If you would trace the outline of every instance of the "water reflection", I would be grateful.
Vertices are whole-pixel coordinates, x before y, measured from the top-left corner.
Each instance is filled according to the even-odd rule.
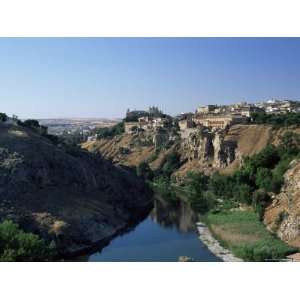
[[[184,233],[195,231],[196,228],[195,225],[197,221],[197,214],[193,211],[188,203],[179,200],[175,202],[162,199],[158,197],[154,199],[154,207],[151,213],[150,212],[150,217],[153,221],[166,228],[176,228],[179,232]]]
[[[199,239],[195,229],[195,224],[197,220],[197,216],[193,211],[188,204],[182,201],[178,202],[173,202],[156,197],[154,200],[154,206],[151,212],[138,224],[129,228],[124,232],[113,239],[107,245],[100,247],[92,254],[86,257],[87,261],[130,262],[157,262],[178,261],[180,256],[186,256],[191,257],[196,261],[219,261],[202,243]]]

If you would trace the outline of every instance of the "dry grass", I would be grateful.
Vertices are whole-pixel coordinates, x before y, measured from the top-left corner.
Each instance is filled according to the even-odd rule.
[[[210,212],[207,217],[207,222],[214,236],[220,241],[222,245],[229,249],[237,256],[242,258],[247,261],[263,261],[266,259],[276,259],[283,258],[288,254],[289,254],[296,250],[290,247],[282,241],[273,236],[259,220],[257,215],[251,210],[245,211],[226,211],[214,214]]]
[[[258,241],[261,237],[257,234],[250,234],[252,233],[247,234],[241,233],[238,228],[234,227],[230,228],[228,228],[218,225],[211,225],[211,230],[221,239],[228,242],[229,243],[238,244],[236,243],[254,242]]]

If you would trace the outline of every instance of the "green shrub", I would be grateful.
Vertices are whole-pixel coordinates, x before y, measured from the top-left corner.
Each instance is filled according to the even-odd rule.
[[[248,204],[251,204],[252,202],[252,190],[250,186],[246,184],[242,184],[236,186],[233,192],[234,198],[237,202]]]
[[[45,241],[36,235],[31,233],[26,233],[19,228],[16,224],[9,220],[7,220],[0,223],[0,261],[44,261],[53,259],[55,253],[53,249],[47,245]]]
[[[170,153],[167,157],[165,162],[162,168],[162,174],[165,176],[170,177],[174,171],[180,167],[180,156],[177,152],[173,151],[175,152]]]
[[[264,112],[260,112],[258,113],[252,113],[251,116],[252,123],[261,124],[270,124],[276,127],[290,126],[293,125],[299,126],[300,122],[300,113],[296,113],[292,112],[284,114],[267,114]]]
[[[4,122],[7,121],[8,117],[5,113],[0,113],[0,122]]]
[[[29,120],[25,120],[22,124],[24,127],[33,128],[39,128],[40,126],[39,122],[37,120],[31,119],[27,119]]]
[[[104,139],[112,138],[125,132],[124,122],[121,122],[111,127],[98,128],[94,130],[93,134],[97,134],[97,138],[98,140],[103,138]]]
[[[174,190],[171,185],[170,180],[170,178],[163,176],[158,176],[154,178],[153,181],[152,185],[155,191],[159,194],[166,200],[174,202],[177,202],[178,200],[178,199]]]
[[[142,177],[146,180],[152,180],[154,176],[153,172],[150,167],[148,163],[144,161],[137,166],[136,170],[137,176]]]

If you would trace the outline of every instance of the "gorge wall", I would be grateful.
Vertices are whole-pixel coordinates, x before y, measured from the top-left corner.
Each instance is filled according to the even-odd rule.
[[[284,180],[284,184],[282,188],[280,193],[274,197],[272,202],[270,206],[266,209],[264,219],[265,223],[271,231],[277,234],[279,238],[280,238],[289,244],[293,246],[300,247],[300,160],[295,160],[291,162],[289,170],[285,173]]]
[[[235,170],[240,166],[243,156],[247,156],[252,155],[260,151],[270,142],[276,141],[277,134],[270,126],[264,125],[234,125],[225,131],[215,132],[210,132],[204,129],[193,128],[177,132],[172,131],[154,132],[140,132],[132,134],[125,134],[109,139],[102,139],[98,141],[88,142],[83,145],[84,148],[92,152],[97,152],[117,164],[134,167],[143,161],[148,161],[150,165],[154,170],[160,167],[168,153],[172,151],[177,151],[181,157],[182,166],[173,175],[177,177],[184,177],[190,171],[202,171],[209,174],[217,170],[223,173],[229,173]]]

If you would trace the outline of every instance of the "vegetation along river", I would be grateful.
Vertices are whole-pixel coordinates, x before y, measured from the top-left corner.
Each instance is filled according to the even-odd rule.
[[[86,258],[88,261],[117,262],[174,262],[178,261],[180,256],[185,256],[190,257],[195,261],[220,261],[220,259],[213,255],[199,239],[195,224],[197,221],[197,216],[187,204],[181,201],[175,204],[157,198],[154,202],[154,208],[147,217],[136,226],[129,231],[116,237],[106,246]]]

